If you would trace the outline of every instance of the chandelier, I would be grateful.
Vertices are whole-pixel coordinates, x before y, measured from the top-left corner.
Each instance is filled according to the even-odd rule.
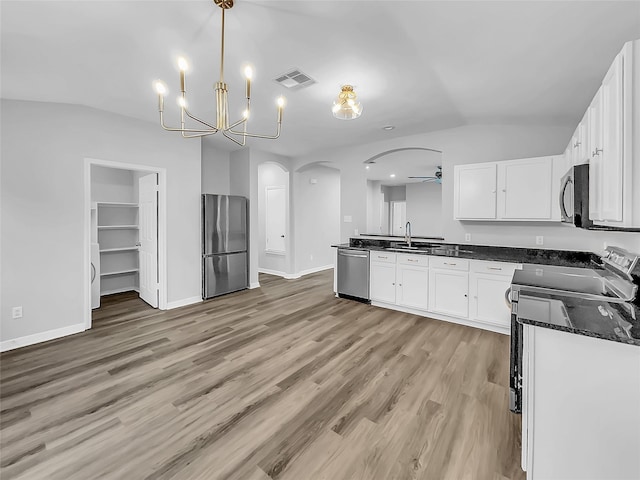
[[[222,9],[220,77],[214,88],[215,92],[216,118],[215,124],[203,120],[191,113],[187,107],[186,94],[186,72],[188,65],[184,58],[178,59],[178,65],[180,72],[180,87],[181,95],[178,100],[180,107],[180,128],[168,127],[164,121],[164,97],[168,91],[165,85],[161,80],[155,82],[155,88],[158,95],[158,105],[160,117],[160,125],[167,131],[179,132],[185,138],[203,137],[221,132],[227,138],[241,146],[245,145],[247,137],[251,137],[267,139],[276,139],[280,136],[282,119],[285,100],[282,96],[277,99],[277,130],[275,135],[264,135],[247,132],[247,125],[250,114],[251,81],[253,73],[251,66],[245,67],[244,74],[246,81],[246,106],[241,119],[230,124],[228,106],[228,88],[224,80],[224,56],[225,24],[225,10],[233,8],[234,0],[213,0],[216,5]],[[186,117],[198,123],[197,128],[185,127]]]
[[[356,94],[353,90],[353,86],[349,85],[343,85],[339,94],[333,105],[332,110],[334,117],[345,120],[348,120],[358,118],[362,112],[362,105],[357,101]]]

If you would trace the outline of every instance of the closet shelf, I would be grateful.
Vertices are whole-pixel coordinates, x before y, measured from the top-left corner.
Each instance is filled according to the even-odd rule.
[[[98,230],[117,230],[128,229],[135,230],[139,229],[139,225],[99,225],[97,226]]]
[[[139,204],[135,203],[113,202],[97,202],[97,206],[100,207],[114,207],[133,208],[137,208]]]
[[[140,248],[137,246],[133,246],[129,247],[122,247],[114,248],[102,249],[98,252],[103,253],[110,253],[121,252],[132,251],[136,251]]]
[[[102,277],[110,276],[123,275],[136,273],[139,271],[138,267],[133,269],[129,269],[111,272],[104,272],[99,275]]]

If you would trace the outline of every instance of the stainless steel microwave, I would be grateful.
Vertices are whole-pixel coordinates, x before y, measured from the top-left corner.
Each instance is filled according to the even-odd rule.
[[[580,228],[589,228],[593,226],[593,222],[589,218],[589,164],[574,165],[562,178],[561,182],[559,199],[562,222],[567,223]]]

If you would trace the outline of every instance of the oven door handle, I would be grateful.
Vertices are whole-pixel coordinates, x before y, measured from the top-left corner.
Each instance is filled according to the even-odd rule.
[[[505,292],[505,302],[507,306],[511,309],[512,305],[511,298],[511,285]]]

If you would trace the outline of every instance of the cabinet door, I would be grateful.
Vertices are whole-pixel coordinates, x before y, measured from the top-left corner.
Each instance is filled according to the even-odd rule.
[[[595,156],[599,157],[600,167],[598,171],[600,192],[599,199],[600,203],[599,207],[600,219],[610,221],[622,221],[623,183],[623,172],[622,131],[623,125],[622,78],[622,61],[619,55],[613,63],[603,81],[601,89],[601,151],[596,152]]]
[[[395,263],[377,263],[371,262],[370,267],[370,296],[372,301],[379,301],[389,303],[395,303],[396,299],[396,279],[395,281],[396,268]]]
[[[587,154],[589,158],[589,216],[591,220],[601,220],[600,204],[601,188],[601,184],[600,179],[602,175],[602,155],[595,155],[602,148],[601,139],[602,135],[601,122],[601,89],[599,89],[591,103],[588,109],[588,147]]]
[[[435,312],[462,318],[468,318],[468,288],[469,276],[468,272],[431,268],[429,271],[429,291],[428,300],[429,310]]]
[[[425,310],[428,308],[428,286],[429,272],[428,268],[405,265],[398,265],[396,274],[397,284],[397,290],[396,301],[398,305]]]
[[[456,219],[496,219],[496,175],[497,167],[495,163],[485,163],[481,164],[460,165],[454,167],[454,215]]]
[[[498,183],[499,187],[498,206],[499,218],[514,220],[550,220],[552,216],[552,157],[539,157],[527,159],[503,162],[498,163]]]
[[[510,307],[507,303],[506,298],[506,293],[511,284],[512,275],[500,275],[470,272],[470,312],[469,317],[474,320],[506,327],[510,327]]]

